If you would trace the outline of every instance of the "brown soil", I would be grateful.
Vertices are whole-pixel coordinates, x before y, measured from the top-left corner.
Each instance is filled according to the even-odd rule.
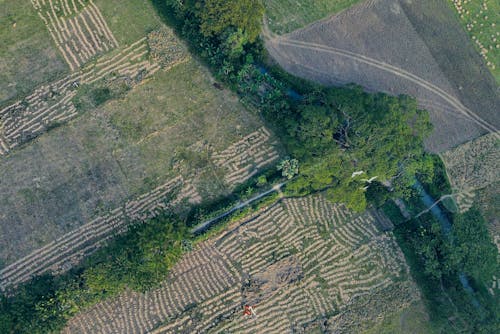
[[[268,36],[266,46],[270,54],[285,70],[302,77],[329,85],[356,83],[371,91],[384,91],[391,94],[407,94],[416,97],[421,106],[429,110],[435,129],[426,142],[427,149],[434,152],[440,152],[477,137],[483,133],[496,131],[500,123],[500,99],[495,82],[455,18],[450,8],[433,0],[414,1],[404,0],[375,0],[362,3],[330,18],[283,36]],[[428,20],[432,23],[432,28],[425,27]]]

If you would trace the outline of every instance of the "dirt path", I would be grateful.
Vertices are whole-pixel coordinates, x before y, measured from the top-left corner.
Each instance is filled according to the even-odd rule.
[[[213,223],[229,215],[234,212],[247,206],[257,200],[273,192],[277,191],[279,192],[281,188],[287,182],[283,182],[274,186],[270,189],[255,196],[239,204],[225,212],[194,227],[191,231],[191,233],[195,234],[206,229],[208,227]]]
[[[291,39],[286,36],[280,36],[271,32],[266,22],[263,25],[263,35],[266,42],[274,46],[283,45],[336,55],[351,59],[388,72],[405,79],[437,95],[449,103],[460,113],[490,133],[495,133],[499,130],[493,125],[483,119],[462,104],[459,100],[442,89],[416,75],[397,67],[381,61],[359,54],[347,50],[339,49],[319,44]],[[274,48],[279,54],[283,54],[279,47]],[[495,134],[496,138],[500,140],[500,135]]]

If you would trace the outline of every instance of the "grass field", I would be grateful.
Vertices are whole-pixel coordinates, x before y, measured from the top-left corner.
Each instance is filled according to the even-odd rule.
[[[266,9],[266,15],[270,26],[273,31],[280,34],[287,33],[305,26],[313,22],[334,14],[347,8],[362,0],[264,0],[264,4]]]
[[[152,5],[150,0],[122,1],[94,0],[95,4],[99,7],[111,30],[116,35],[119,45],[130,45],[152,31],[157,29],[161,26],[161,22]]]
[[[486,64],[493,74],[498,85],[500,85],[500,2],[493,0],[474,0],[470,1],[458,0],[447,0],[452,4],[456,11],[460,21],[473,41],[477,51],[481,54],[484,59]]]
[[[213,87],[214,80],[203,66],[192,58],[169,28],[162,26],[148,1],[94,1],[75,2],[75,7],[62,0],[26,1],[30,6],[20,6],[29,13],[49,52],[62,55],[58,58],[65,71],[71,66],[74,71],[56,79],[41,77],[37,87],[0,109],[0,245],[0,259],[4,267],[0,273],[0,287],[15,284],[41,272],[66,270],[80,258],[126,227],[132,221],[154,216],[171,201],[178,210],[186,209],[192,204],[179,201],[197,202],[228,194],[237,185],[276,161],[282,149],[254,112],[247,110],[230,91]],[[22,35],[5,31],[6,39],[20,44],[33,42],[28,32]],[[11,61],[11,55],[2,54],[0,62]],[[51,6],[59,10],[47,10]]]
[[[416,302],[407,308],[403,309],[384,319],[381,323],[377,324],[362,334],[431,334],[437,332],[429,325],[429,316],[422,302]]]
[[[65,74],[69,69],[62,57],[52,45],[51,37],[38,16],[30,1],[6,0],[0,0],[0,108],[8,101],[31,92],[36,86]]]
[[[200,243],[175,266],[161,287],[143,294],[128,292],[99,304],[80,314],[70,321],[64,333],[121,332],[182,333],[220,333],[361,332],[379,324],[387,317],[403,317],[403,326],[410,329],[426,327],[420,321],[425,321],[425,310],[411,306],[420,300],[419,293],[409,274],[403,255],[388,228],[387,219],[375,212],[366,212],[357,216],[340,205],[332,204],[319,195],[296,199],[285,199],[260,211],[251,218],[243,219],[228,226],[220,234]],[[256,318],[243,316],[243,308],[246,304],[255,306]]]

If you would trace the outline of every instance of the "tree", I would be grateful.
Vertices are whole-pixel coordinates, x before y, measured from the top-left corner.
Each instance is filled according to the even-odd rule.
[[[277,167],[277,171],[282,171],[282,175],[286,177],[289,179],[293,178],[299,171],[299,163],[297,159],[294,159],[286,158],[280,162]]]
[[[458,263],[465,273],[477,281],[486,283],[491,281],[493,275],[498,274],[499,265],[498,262],[498,252],[493,242],[486,226],[486,222],[477,208],[473,207],[463,214],[456,215],[454,221],[451,234],[453,245],[450,260]]]
[[[262,18],[263,20],[264,8],[260,0],[204,0],[198,1],[195,5],[195,11],[200,20],[200,30],[203,35],[207,37],[211,37],[222,36],[228,29],[232,29],[245,37],[250,43],[255,42],[260,33]]]

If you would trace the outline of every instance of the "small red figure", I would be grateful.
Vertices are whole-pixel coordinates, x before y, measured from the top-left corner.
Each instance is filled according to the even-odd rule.
[[[256,316],[256,314],[252,306],[246,305],[244,307],[244,315],[249,315]]]

